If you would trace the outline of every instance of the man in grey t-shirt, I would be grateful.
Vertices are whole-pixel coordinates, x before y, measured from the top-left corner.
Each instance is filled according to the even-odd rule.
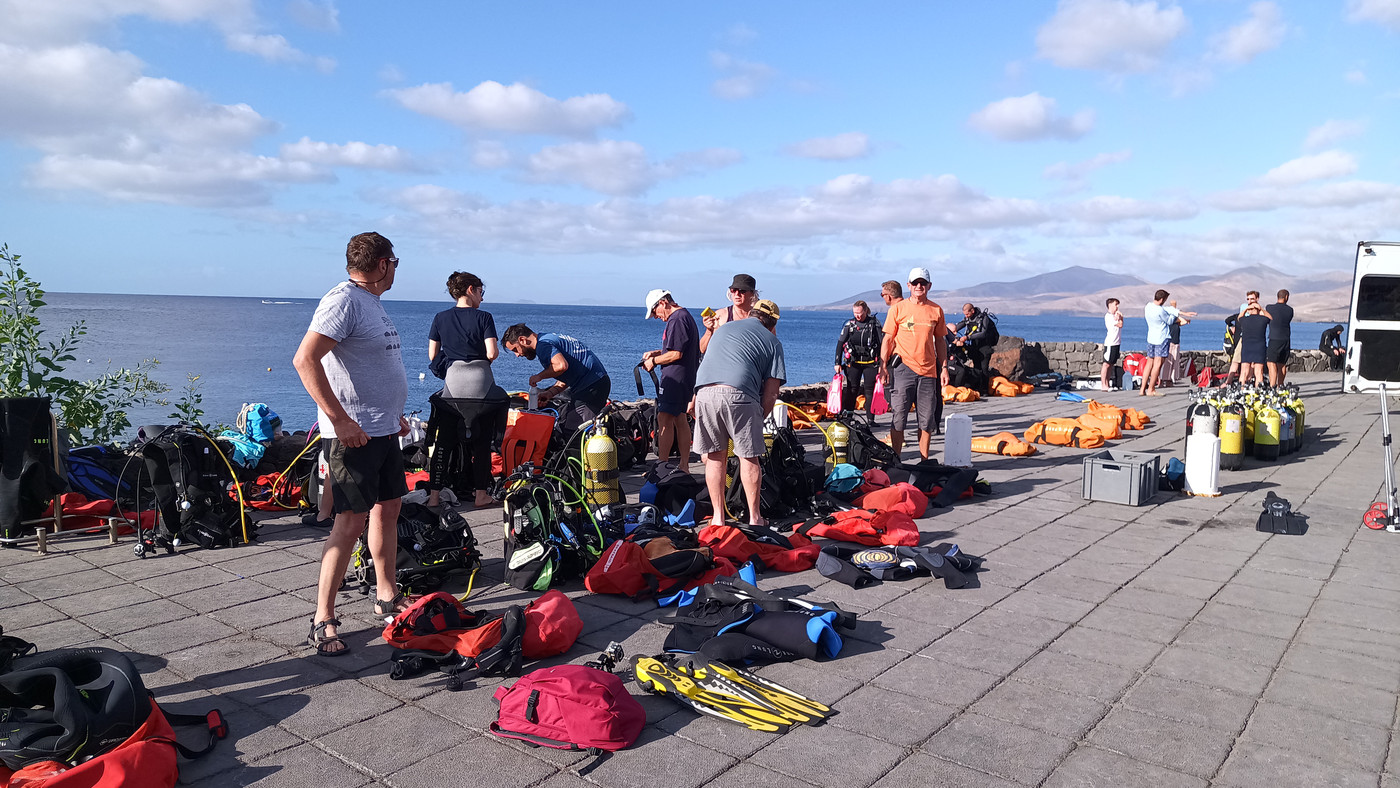
[[[402,454],[396,437],[409,431],[403,412],[407,396],[407,384],[397,330],[379,300],[393,285],[398,264],[391,243],[378,233],[364,233],[351,238],[346,251],[348,279],[330,290],[319,304],[292,362],[315,404],[331,479],[335,519],[323,551],[319,575],[316,611],[308,641],[323,656],[342,656],[349,648],[339,636],[335,602],[355,544],[368,525],[370,554],[377,567],[375,613],[387,617],[408,607],[397,587],[394,568],[397,557],[397,522],[402,496],[407,493]]]
[[[786,374],[782,344],[772,332],[779,317],[779,307],[771,301],[761,300],[754,305],[751,318],[724,323],[715,330],[697,373],[695,397],[692,406],[696,420],[695,448],[705,459],[707,489],[715,509],[710,522],[717,525],[725,522],[724,499],[728,441],[733,440],[735,453],[740,461],[740,478],[747,502],[749,522],[755,525],[766,525],[759,506],[762,473],[760,459],[766,453],[762,427],[765,416],[773,407]]]

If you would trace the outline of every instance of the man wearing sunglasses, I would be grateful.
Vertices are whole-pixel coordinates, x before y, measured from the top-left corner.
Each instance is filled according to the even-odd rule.
[[[396,436],[409,433],[403,414],[408,388],[398,332],[379,299],[393,285],[398,264],[391,242],[377,233],[361,233],[350,240],[346,253],[348,278],[322,298],[293,360],[304,387],[316,403],[323,448],[327,456],[335,517],[323,550],[318,582],[317,607],[308,641],[321,656],[339,656],[349,650],[338,632],[335,603],[356,540],[369,528],[368,542],[373,560],[381,567],[394,567],[397,554],[397,524],[402,495],[407,494],[402,453]],[[408,606],[396,586],[395,572],[376,572],[375,615],[392,616]]]
[[[922,458],[928,459],[930,436],[937,430],[942,401],[942,387],[948,383],[947,360],[947,324],[942,308],[927,298],[932,279],[927,268],[915,267],[909,274],[910,297],[892,304],[884,325],[885,338],[881,350],[881,375],[890,389],[891,421],[891,445],[897,456],[901,451],[911,403],[915,408],[919,433],[919,453]]]
[[[700,353],[706,352],[711,338],[718,327],[726,323],[750,317],[758,300],[755,277],[743,273],[735,275],[728,289],[728,296],[732,305],[701,317],[706,330],[699,343]]]

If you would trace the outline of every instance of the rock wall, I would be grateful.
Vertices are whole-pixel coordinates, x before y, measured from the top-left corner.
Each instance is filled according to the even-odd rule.
[[[1101,375],[1102,355],[1102,346],[1094,343],[1080,342],[1059,343],[1028,343],[1028,347],[1038,348],[1044,355],[1052,371],[1087,378],[1097,378]],[[1290,371],[1327,371],[1330,364],[1320,351],[1293,349],[1287,366]],[[1208,364],[1215,372],[1227,372],[1229,367],[1229,360],[1222,351],[1182,351],[1183,358],[1194,359],[1197,369]],[[1124,352],[1144,352],[1139,348],[1124,348]]]

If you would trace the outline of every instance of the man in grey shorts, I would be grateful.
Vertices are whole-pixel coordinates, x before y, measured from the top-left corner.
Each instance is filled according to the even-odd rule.
[[[331,289],[321,300],[293,360],[305,388],[315,402],[330,474],[335,518],[323,550],[319,574],[316,611],[308,641],[321,656],[343,656],[349,647],[339,636],[335,605],[355,542],[368,527],[368,546],[377,567],[395,567],[397,555],[397,522],[402,496],[407,493],[397,436],[409,432],[403,412],[408,390],[398,332],[379,299],[393,285],[398,264],[391,242],[374,232],[352,237],[346,251],[348,280]],[[408,606],[397,590],[394,571],[377,571],[375,614],[391,616]]]
[[[772,331],[779,317],[779,307],[770,300],[760,300],[754,305],[751,317],[725,323],[716,328],[697,372],[695,397],[691,406],[696,419],[695,449],[704,456],[707,488],[715,508],[711,524],[725,524],[725,483],[728,442],[733,441],[734,451],[740,462],[740,477],[747,504],[750,524],[766,525],[759,506],[762,472],[760,462],[765,452],[762,428],[765,416],[773,407],[786,374],[783,346]]]

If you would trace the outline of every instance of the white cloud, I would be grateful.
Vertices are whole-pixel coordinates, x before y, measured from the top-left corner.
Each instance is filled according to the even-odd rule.
[[[1124,162],[1130,159],[1132,155],[1130,149],[1116,152],[1100,153],[1087,160],[1072,163],[1068,162],[1059,162],[1045,168],[1043,174],[1044,178],[1071,181],[1080,181],[1087,177],[1090,173],[1106,166]]]
[[[1393,30],[1400,31],[1400,0],[1348,0],[1348,17],[1349,21],[1360,23],[1376,22],[1388,27]]]
[[[276,130],[276,125],[245,104],[220,105],[178,81],[144,76],[144,65],[136,56],[86,44],[32,50],[0,43],[0,114],[11,120],[0,126],[0,134],[36,150],[42,155],[29,171],[30,182],[41,189],[90,191],[114,200],[221,206],[246,206],[267,203],[271,185],[333,180],[333,174],[312,162],[256,155],[246,150],[257,138]]]
[[[509,166],[513,160],[512,155],[505,145],[495,140],[483,140],[476,143],[473,147],[470,159],[473,166],[483,169],[500,169]]]
[[[1252,211],[1269,211],[1291,207],[1318,208],[1338,207],[1351,208],[1385,201],[1400,202],[1400,185],[1365,181],[1345,181],[1336,183],[1310,185],[1306,186],[1296,185],[1252,187],[1219,193],[1210,197],[1210,204],[1222,210],[1235,212]]]
[[[1329,150],[1321,153],[1304,156],[1289,161],[1270,170],[1258,179],[1259,183],[1268,186],[1288,186],[1313,181],[1349,175],[1357,171],[1358,165],[1354,155],[1336,150]]]
[[[0,0],[0,19],[6,20],[0,27],[0,41],[37,46],[72,44],[84,40],[117,19],[128,16],[144,16],[157,21],[178,24],[206,21],[225,31],[253,30],[255,19],[252,0],[101,0],[97,2],[77,0]]]
[[[573,142],[545,148],[531,156],[525,164],[526,178],[537,182],[575,184],[604,194],[626,196],[643,193],[662,180],[713,169],[736,162],[740,157],[736,151],[716,149],[681,155],[662,162],[651,162],[643,146],[631,141],[602,140],[595,142]]]
[[[1236,64],[1247,63],[1262,53],[1272,50],[1281,45],[1287,32],[1287,26],[1282,22],[1279,10],[1275,3],[1263,0],[1252,4],[1249,9],[1249,18],[1211,40],[1210,58]]]
[[[386,64],[380,68],[376,75],[379,81],[386,83],[398,83],[404,81],[405,77],[402,71],[397,65],[391,64]]]
[[[1170,44],[1186,30],[1188,25],[1184,12],[1177,6],[1160,7],[1156,1],[1134,3],[1123,0],[1061,0],[1057,12],[1038,32],[1036,39],[1038,55],[1061,67],[1119,72],[1147,71],[1155,67]]]
[[[1057,102],[1053,99],[1034,92],[1024,96],[1008,98],[993,102],[970,116],[968,124],[981,131],[1002,140],[1019,141],[1050,138],[1077,139],[1092,130],[1094,123],[1093,110],[1083,110],[1071,116],[1056,115]]]
[[[1101,195],[1067,206],[1068,215],[1077,220],[1097,224],[1103,224],[1131,220],[1151,219],[1158,220],[1182,220],[1195,217],[1200,211],[1194,202],[1187,200],[1153,201],[1108,195]]]
[[[739,100],[751,98],[763,91],[776,74],[776,70],[764,63],[741,59],[727,53],[717,51],[710,54],[711,65],[727,75],[712,83],[712,91],[717,97],[727,100]]]
[[[239,152],[214,154],[204,151],[193,153],[174,151],[122,159],[63,154],[46,156],[33,168],[34,183],[44,189],[92,191],[119,201],[226,207],[264,204],[267,200],[266,183],[330,181],[332,177],[308,164]]]
[[[1350,84],[1366,84],[1368,80],[1365,72],[1359,69],[1354,69],[1347,72],[1343,76],[1344,80]]]
[[[1359,120],[1340,120],[1330,119],[1309,131],[1303,144],[1305,150],[1315,150],[1328,147],[1341,140],[1359,136],[1366,131],[1367,125],[1365,121]]]
[[[287,5],[287,12],[293,20],[307,28],[330,33],[339,33],[341,29],[338,16],[339,12],[333,0],[291,0]]]
[[[373,145],[356,141],[340,144],[316,141],[304,136],[298,142],[281,145],[280,156],[285,161],[305,162],[329,167],[344,166],[368,169],[397,170],[409,170],[414,168],[409,156],[394,145],[381,144]]]
[[[429,185],[387,194],[386,199],[395,208],[419,218],[428,231],[490,247],[566,253],[661,251],[668,249],[749,247],[808,242],[822,238],[858,238],[871,234],[886,238],[892,233],[909,232],[930,233],[953,229],[994,228],[1036,225],[1052,218],[1044,206],[1032,200],[992,198],[969,187],[951,175],[879,182],[862,175],[846,175],[799,193],[754,192],[731,199],[697,196],[647,203],[620,198],[586,206],[533,200],[501,204],[488,203],[480,197]]]
[[[293,64],[309,63],[323,73],[329,73],[335,69],[336,62],[332,57],[313,57],[292,46],[284,36],[272,34],[232,33],[226,36],[226,45],[232,51],[253,55],[269,62]]]
[[[392,98],[409,110],[440,119],[466,129],[528,134],[587,136],[604,127],[619,125],[631,115],[627,106],[604,93],[572,97],[561,101],[520,83],[506,86],[494,81],[484,81],[465,93],[454,91],[451,83],[432,83],[410,88],[385,90],[384,94]]]
[[[824,160],[845,160],[863,158],[871,154],[869,135],[862,132],[848,132],[833,136],[808,139],[786,147],[785,151],[793,156]]]

